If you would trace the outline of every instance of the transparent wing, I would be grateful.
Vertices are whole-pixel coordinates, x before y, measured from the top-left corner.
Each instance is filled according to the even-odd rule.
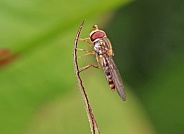
[[[120,75],[119,71],[116,66],[111,56],[108,56],[108,59],[110,71],[111,72],[113,81],[114,81],[115,87],[120,97],[125,101],[126,99],[125,91],[124,90],[124,86]]]

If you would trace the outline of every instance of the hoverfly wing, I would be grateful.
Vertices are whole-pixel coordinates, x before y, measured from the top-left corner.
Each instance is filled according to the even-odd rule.
[[[118,69],[117,68],[112,58],[112,56],[110,56],[108,57],[110,72],[111,72],[113,81],[115,85],[115,87],[119,95],[122,99],[123,100],[125,101],[126,99],[125,91],[124,90],[124,86],[122,81],[121,76]]]

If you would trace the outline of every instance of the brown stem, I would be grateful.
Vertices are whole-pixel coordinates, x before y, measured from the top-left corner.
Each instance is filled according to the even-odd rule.
[[[83,101],[85,106],[86,111],[88,118],[88,119],[90,126],[92,134],[100,134],[100,133],[97,123],[93,114],[92,109],[90,105],[89,98],[88,100],[87,94],[85,90],[84,86],[82,82],[82,80],[80,76],[80,73],[78,65],[77,54],[77,48],[79,36],[82,28],[85,22],[85,19],[80,26],[78,30],[77,34],[75,38],[74,45],[73,53],[74,65],[74,69],[78,83],[79,87],[80,87],[80,91],[82,98]]]

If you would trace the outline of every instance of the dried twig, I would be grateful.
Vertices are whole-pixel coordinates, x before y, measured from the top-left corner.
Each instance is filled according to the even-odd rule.
[[[74,69],[78,83],[79,87],[80,87],[80,91],[84,104],[88,118],[88,119],[90,126],[92,134],[100,134],[100,131],[99,131],[97,123],[94,116],[92,112],[92,107],[91,109],[90,103],[87,96],[85,89],[82,82],[82,78],[81,80],[78,64],[77,55],[77,51],[78,39],[82,28],[85,22],[85,19],[80,26],[77,33],[74,44],[73,56],[74,62]]]

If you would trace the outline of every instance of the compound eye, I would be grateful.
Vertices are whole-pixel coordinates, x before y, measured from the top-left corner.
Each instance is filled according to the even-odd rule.
[[[103,38],[105,35],[105,33],[101,31],[97,31],[93,33],[90,37],[91,41],[93,41],[98,38]]]

